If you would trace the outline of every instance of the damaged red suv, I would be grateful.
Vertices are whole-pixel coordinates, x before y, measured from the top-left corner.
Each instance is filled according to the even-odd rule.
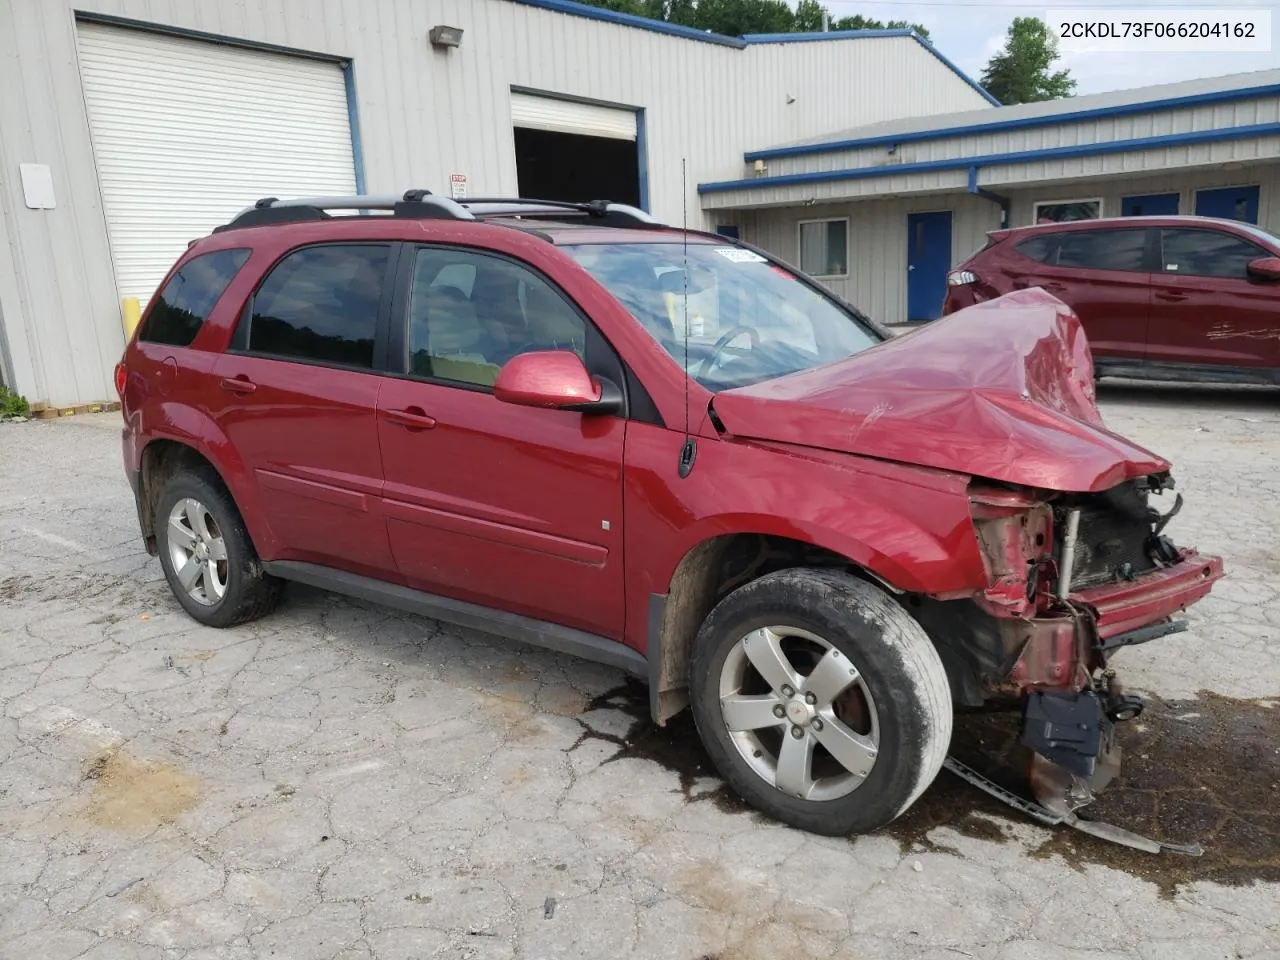
[[[185,251],[151,302],[116,374],[124,405],[124,460],[147,549],[158,556],[178,602],[200,623],[226,628],[267,613],[292,580],[608,663],[648,680],[653,718],[660,725],[689,705],[707,752],[729,784],[757,808],[787,823],[829,835],[876,829],[905,811],[936,776],[947,754],[954,711],[1000,702],[1023,710],[1023,742],[1036,752],[1042,801],[1077,806],[1113,771],[1113,725],[1140,710],[1106,668],[1113,650],[1179,629],[1176,614],[1208,593],[1223,564],[1169,539],[1171,464],[1106,429],[1094,404],[1091,358],[1077,319],[1062,303],[1036,290],[1006,296],[899,339],[763,252],[720,236],[665,228],[640,211],[615,205],[451,200],[414,190],[402,197],[260,202]]]

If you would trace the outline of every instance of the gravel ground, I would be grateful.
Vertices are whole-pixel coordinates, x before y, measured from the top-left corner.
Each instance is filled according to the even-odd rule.
[[[1116,385],[1101,391],[1108,424],[1172,459],[1186,506],[1168,532],[1227,558],[1228,577],[1191,615],[1191,630],[1121,654],[1128,684],[1153,696],[1148,714],[1126,731],[1130,768],[1101,807],[1114,822],[1207,846],[1205,858],[1141,855],[1026,822],[944,773],[915,809],[883,834],[849,840],[813,837],[764,820],[730,797],[708,768],[687,719],[657,731],[643,720],[643,692],[609,669],[298,587],[268,619],[224,632],[200,628],[180,610],[138,539],[132,501],[121,472],[117,414],[0,426],[0,957],[7,958],[490,958],[809,958],[1044,960],[1280,960],[1280,547],[1280,392]],[[972,747],[993,731],[963,723],[957,739]]]

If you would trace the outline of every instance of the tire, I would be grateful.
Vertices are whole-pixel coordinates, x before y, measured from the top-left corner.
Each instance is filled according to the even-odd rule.
[[[213,627],[227,627],[261,618],[277,604],[284,584],[265,573],[239,511],[226,488],[211,470],[177,473],[166,482],[158,502],[154,522],[157,548],[165,576],[178,602],[198,623]],[[204,557],[204,563],[188,566]]]
[[[691,707],[700,738],[719,772],[743,799],[772,818],[810,832],[834,836],[871,831],[890,823],[910,806],[937,776],[949,747],[953,717],[950,690],[943,664],[924,629],[883,590],[843,572],[796,568],[772,573],[733,591],[711,611],[695,639],[690,678]]]

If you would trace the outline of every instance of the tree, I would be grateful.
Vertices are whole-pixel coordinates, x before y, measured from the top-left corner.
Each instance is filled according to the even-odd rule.
[[[872,30],[890,28],[911,28],[927,39],[929,34],[925,26],[900,20],[885,22],[857,15],[833,20],[825,6],[818,0],[799,0],[794,12],[787,0],[580,0],[591,5],[709,31],[728,36],[740,36],[744,34],[814,32],[821,31],[825,15],[830,30]]]
[[[1056,41],[1043,21],[1034,17],[1017,17],[1008,29],[1005,45],[988,63],[981,78],[982,86],[1004,105],[1050,100],[1071,96],[1077,84],[1067,69],[1051,72],[1051,67],[1059,58]]]
[[[783,0],[699,0],[696,7],[696,27],[729,37],[749,34],[793,32],[794,14],[790,6]]]
[[[886,22],[858,15],[854,15],[834,21],[831,26],[831,30],[869,30],[892,29],[912,29],[926,39],[930,36],[928,29],[921,24],[913,23],[903,20],[893,20]]]

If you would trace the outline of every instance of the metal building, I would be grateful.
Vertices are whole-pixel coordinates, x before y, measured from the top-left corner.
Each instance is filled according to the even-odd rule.
[[[704,181],[698,186],[702,207],[753,241],[823,279],[827,285],[885,323],[926,320],[938,317],[949,269],[983,245],[988,230],[1049,220],[1136,215],[1192,214],[1237,219],[1280,233],[1280,71],[1265,71],[1041,103],[896,119],[776,148],[762,141],[744,154],[745,169],[729,181]]]
[[[669,221],[703,227],[717,222],[699,206],[697,184],[739,176],[743,152],[760,145],[816,138],[829,131],[945,111],[991,109],[991,98],[910,30],[727,38],[555,0],[99,0],[0,0],[0,347],[5,382],[34,401],[67,404],[112,399],[111,371],[123,346],[122,304],[146,300],[183,247],[258,197],[401,191],[410,186],[474,195],[556,194],[630,200]]]

